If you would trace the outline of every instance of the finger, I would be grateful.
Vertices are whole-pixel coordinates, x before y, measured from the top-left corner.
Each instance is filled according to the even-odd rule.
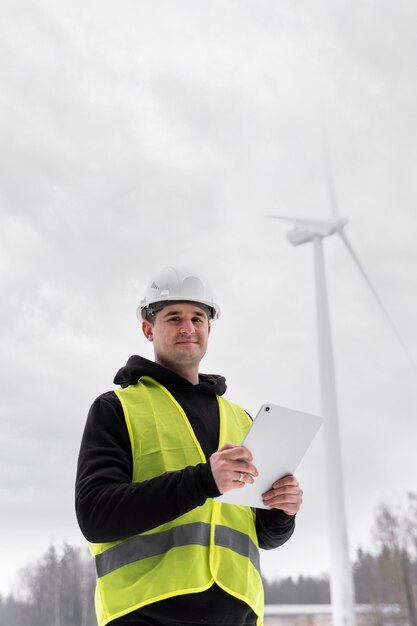
[[[270,491],[262,496],[264,502],[273,502],[281,504],[293,504],[301,501],[302,497],[301,493],[291,494],[281,494],[283,495],[278,494],[274,491]]]
[[[273,500],[265,501],[264,504],[273,508],[279,509],[291,514],[297,513],[300,509],[301,505],[301,501],[283,503],[279,501]]]
[[[298,513],[301,507],[301,502],[298,502],[285,504],[272,500],[270,501],[264,501],[264,505],[272,509],[277,509],[282,511],[289,515],[294,515]]]
[[[221,451],[226,450],[238,447],[242,447],[235,444],[230,443],[226,443],[218,450]]]
[[[269,500],[273,498],[279,498],[283,502],[287,501],[290,502],[302,498],[303,492],[300,488],[292,488],[284,487],[279,489],[275,488],[272,489],[262,495],[263,499]]]
[[[228,459],[233,460],[239,460],[248,461],[248,462],[252,461],[252,455],[248,449],[242,446],[235,446],[228,444],[231,446],[225,450],[225,455]]]
[[[247,483],[248,484],[253,484],[254,480],[253,476],[246,472],[236,472],[236,476],[235,481],[237,482],[241,482],[243,485]]]
[[[235,461],[231,463],[231,465],[232,469],[237,472],[241,472],[249,474],[253,476],[258,476],[258,471],[256,467],[251,463],[243,461]]]
[[[304,492],[299,488],[292,488],[294,489],[289,488],[275,489],[275,488],[268,491],[265,496],[269,495],[269,497],[279,497],[283,499],[287,498],[291,499],[295,497],[296,498],[301,498]]]
[[[287,475],[279,479],[273,483],[273,487],[276,488],[288,486],[291,486],[298,487],[299,485],[298,481],[295,476],[291,475]]]
[[[262,494],[266,497],[279,497],[283,499],[287,498],[291,499],[294,497],[298,498],[302,497],[303,491],[298,488],[291,489],[293,488],[284,487],[286,488],[276,489],[269,490],[266,494]]]

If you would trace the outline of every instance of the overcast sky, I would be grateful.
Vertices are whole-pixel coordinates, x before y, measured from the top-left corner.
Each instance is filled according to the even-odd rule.
[[[289,225],[263,217],[269,212],[313,218],[331,217],[322,142],[323,118],[341,214],[350,220],[346,231],[408,347],[417,360],[417,193],[415,172],[417,160],[416,5],[410,0],[352,0],[348,3],[275,0],[151,0],[93,0],[6,0],[0,21],[1,185],[1,423],[0,456],[1,487],[0,593],[16,587],[20,568],[41,555],[51,542],[84,545],[74,515],[73,488],[78,450],[88,408],[97,395],[112,388],[113,375],[132,353],[152,358],[134,313],[150,275],[167,264],[192,264],[206,271],[216,288],[223,315],[214,325],[202,371],[226,375],[229,397],[254,414],[265,401],[320,414],[315,322],[313,255],[311,244],[294,248],[285,240]],[[417,490],[417,377],[340,240],[335,236],[324,241],[335,349],[349,534],[352,556],[359,545],[370,546],[374,510],[379,501],[394,503],[408,490]],[[287,546],[262,556],[265,575],[271,577],[325,572],[329,566],[325,472],[321,433],[297,472],[306,496],[295,534]]]

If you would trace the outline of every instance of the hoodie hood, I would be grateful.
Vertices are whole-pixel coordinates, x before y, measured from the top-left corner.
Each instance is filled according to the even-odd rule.
[[[114,383],[124,388],[137,383],[141,376],[148,376],[156,380],[168,388],[179,387],[184,387],[196,388],[205,393],[212,395],[212,394],[223,395],[227,388],[225,379],[223,376],[212,374],[199,374],[199,383],[194,385],[186,379],[172,371],[156,363],[138,355],[132,355],[128,360],[125,366],[119,369],[114,379]]]

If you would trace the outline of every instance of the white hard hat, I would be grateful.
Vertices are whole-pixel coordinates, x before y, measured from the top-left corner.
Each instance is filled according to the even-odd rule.
[[[216,302],[211,285],[201,273],[186,267],[175,267],[169,266],[157,273],[149,283],[146,289],[144,297],[141,301],[137,311],[137,315],[138,319],[146,319],[147,313],[153,310],[158,310],[158,303],[163,303],[171,301],[188,301],[203,305],[209,309],[209,319],[217,319],[220,314],[220,307]],[[154,308],[150,305],[156,305]]]

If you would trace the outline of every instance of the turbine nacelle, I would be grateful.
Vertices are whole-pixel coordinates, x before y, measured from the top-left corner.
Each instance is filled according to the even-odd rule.
[[[267,217],[291,222],[294,224],[294,228],[287,233],[287,238],[290,243],[295,246],[303,244],[312,241],[314,237],[324,238],[338,232],[340,235],[344,227],[348,222],[348,220],[343,218],[328,220],[315,220],[299,218],[293,218],[284,216],[268,215]]]
[[[288,221],[294,224],[294,228],[287,233],[287,238],[290,243],[295,246],[310,242],[317,238],[323,238],[338,233],[378,303],[383,314],[394,333],[415,370],[417,370],[417,364],[409,351],[395,325],[358,258],[344,230],[344,226],[347,224],[348,220],[343,218],[336,217],[330,220],[315,220],[300,218],[295,218],[286,216],[268,215],[265,216],[283,221]]]

